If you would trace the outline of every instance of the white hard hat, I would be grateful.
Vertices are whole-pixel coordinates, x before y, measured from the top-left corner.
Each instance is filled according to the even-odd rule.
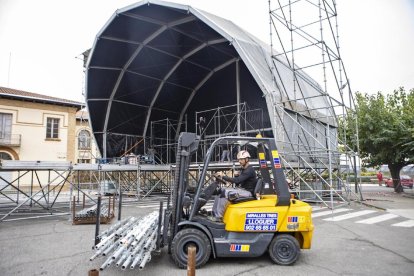
[[[239,152],[238,151],[237,158],[238,159],[250,158],[251,157],[248,151],[244,150],[243,150]]]

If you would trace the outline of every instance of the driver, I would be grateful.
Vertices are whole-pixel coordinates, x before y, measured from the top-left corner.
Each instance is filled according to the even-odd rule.
[[[232,192],[240,197],[248,197],[255,196],[254,191],[257,181],[256,173],[253,168],[249,163],[250,155],[246,150],[242,150],[237,154],[237,158],[239,162],[241,167],[241,171],[238,176],[233,178],[225,176],[221,176],[221,174],[215,174],[216,178],[236,184],[238,188],[226,188],[221,190],[220,196],[215,199],[212,211],[215,219],[221,221],[228,203],[228,197],[230,192]]]

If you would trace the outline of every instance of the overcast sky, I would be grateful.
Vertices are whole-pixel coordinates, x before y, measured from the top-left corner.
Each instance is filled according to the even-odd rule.
[[[96,35],[115,10],[136,2],[131,0],[0,0],[0,85],[12,88],[74,100],[83,101],[83,69],[80,54],[87,49],[92,47]],[[372,93],[379,91],[390,92],[402,85],[408,90],[414,87],[414,0],[337,0],[341,54],[354,92],[358,91]],[[191,5],[230,20],[267,43],[270,43],[269,32],[268,0],[175,0],[174,2]]]

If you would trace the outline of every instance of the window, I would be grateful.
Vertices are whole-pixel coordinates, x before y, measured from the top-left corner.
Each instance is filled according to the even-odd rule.
[[[11,155],[6,152],[0,152],[0,160],[12,160],[12,159]]]
[[[59,120],[61,119],[55,118],[47,118],[47,125],[46,134],[46,138],[57,139],[59,138]]]
[[[0,113],[0,139],[10,139],[11,135],[12,118],[12,114]]]
[[[80,164],[83,163],[91,163],[91,160],[89,159],[78,159],[78,162],[76,162]]]
[[[78,138],[78,149],[90,149],[91,145],[90,140],[91,137],[89,131],[85,130],[81,130],[79,133]]]

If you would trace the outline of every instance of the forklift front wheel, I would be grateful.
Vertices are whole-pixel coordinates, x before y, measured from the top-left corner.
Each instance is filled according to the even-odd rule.
[[[290,265],[296,262],[298,258],[300,251],[300,247],[298,242],[296,238],[291,235],[287,234],[279,234],[274,237],[269,247],[269,254],[273,262],[280,265]]]
[[[180,268],[187,268],[188,252],[188,247],[192,245],[196,247],[196,267],[198,268],[205,264],[209,260],[211,252],[211,245],[209,240],[207,236],[201,231],[197,229],[193,228],[185,228],[177,233],[172,242],[172,257],[176,265]]]

